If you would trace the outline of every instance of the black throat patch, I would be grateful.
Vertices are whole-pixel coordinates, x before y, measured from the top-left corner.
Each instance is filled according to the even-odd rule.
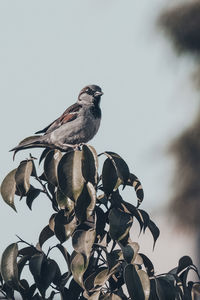
[[[99,102],[101,101],[95,101],[94,104],[90,109],[90,110],[93,115],[95,119],[100,118],[101,118],[101,110],[99,106]]]

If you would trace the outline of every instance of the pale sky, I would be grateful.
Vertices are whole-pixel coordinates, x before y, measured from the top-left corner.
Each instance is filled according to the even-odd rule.
[[[155,25],[157,15],[165,1],[157,0],[122,0],[77,0],[65,1],[39,0],[30,1],[24,0],[12,1],[0,0],[0,67],[1,131],[1,169],[0,176],[1,182],[9,171],[17,167],[20,161],[28,157],[30,151],[18,153],[13,163],[12,156],[8,151],[24,138],[43,128],[56,118],[70,105],[76,101],[79,92],[86,84],[99,84],[104,92],[101,103],[102,111],[102,122],[99,132],[90,143],[99,153],[106,150],[117,152],[125,159],[133,173],[137,175],[143,184],[145,195],[145,199],[142,208],[152,212],[165,205],[172,192],[173,162],[166,154],[166,150],[171,140],[190,124],[196,113],[197,97],[189,80],[193,64],[189,59],[177,59],[169,45]],[[23,200],[20,202],[16,196],[17,214],[1,201],[1,239],[0,252],[15,239],[15,233],[30,242],[36,242],[39,232],[47,223],[52,211],[50,204],[44,198],[36,199],[31,213]],[[135,202],[135,194],[126,193],[126,200]],[[34,150],[30,152],[35,156],[42,151]]]

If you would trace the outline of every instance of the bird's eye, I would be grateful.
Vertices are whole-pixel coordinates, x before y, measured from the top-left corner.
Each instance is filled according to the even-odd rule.
[[[87,94],[92,95],[93,93],[93,91],[89,88],[88,87],[85,91]]]

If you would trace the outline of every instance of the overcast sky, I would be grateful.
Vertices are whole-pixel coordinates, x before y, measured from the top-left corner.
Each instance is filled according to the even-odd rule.
[[[119,153],[126,161],[132,170],[142,181],[145,193],[143,208],[153,212],[156,208],[164,205],[171,194],[171,186],[173,171],[173,162],[166,154],[166,150],[171,140],[190,124],[194,116],[197,105],[197,97],[190,83],[189,78],[193,65],[189,59],[177,59],[168,43],[156,27],[155,22],[164,1],[158,0],[147,1],[133,0],[76,0],[66,1],[38,0],[30,1],[24,0],[12,1],[0,0],[0,64],[1,136],[0,177],[1,181],[9,171],[18,166],[20,160],[27,158],[30,151],[19,153],[13,163],[12,156],[8,151],[24,138],[43,128],[56,118],[70,105],[76,101],[79,92],[86,84],[99,84],[104,92],[101,103],[102,111],[102,122],[99,132],[90,143],[95,147],[98,153],[107,150]],[[47,223],[52,210],[47,200],[42,198],[35,201],[31,213],[22,199],[21,204],[16,197],[17,214],[1,201],[0,203],[1,231],[2,242],[0,246],[0,252],[15,239],[14,235],[17,234],[28,241],[36,242],[39,232]],[[135,195],[127,193],[126,200],[135,202]],[[41,151],[33,150],[32,155],[38,155]]]

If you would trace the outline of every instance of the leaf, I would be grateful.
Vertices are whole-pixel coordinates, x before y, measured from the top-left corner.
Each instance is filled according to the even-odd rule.
[[[109,272],[108,268],[104,267],[100,267],[102,268],[99,268],[99,271],[97,275],[94,280],[94,286],[97,286],[102,287],[108,279],[110,275],[109,276]]]
[[[48,258],[49,259],[45,259],[42,264],[41,275],[40,287],[40,291],[46,291],[47,289],[50,285],[55,280],[62,275],[59,268],[55,260]]]
[[[93,213],[96,203],[96,191],[92,183],[88,182],[88,183],[84,185],[83,189],[75,204],[75,212],[77,219],[81,222],[82,222],[88,219]]]
[[[197,295],[200,295],[200,283],[194,283],[192,287],[192,291]]]
[[[137,272],[139,276],[142,286],[145,298],[144,296],[144,299],[147,300],[148,300],[150,295],[150,281],[148,276],[146,272],[142,270],[137,270]]]
[[[32,160],[26,160],[22,161],[16,171],[15,175],[15,179],[17,188],[22,196],[26,195],[30,188],[30,177],[32,173],[33,168],[33,164]]]
[[[56,186],[58,185],[57,170],[58,164],[62,157],[62,153],[58,149],[54,149],[54,150],[49,151],[46,156],[44,162],[44,173],[48,181],[49,182],[53,185]]]
[[[148,276],[150,277],[154,276],[154,267],[152,263],[149,258],[145,255],[141,253],[140,254],[141,258],[142,257],[144,265],[146,269]]]
[[[48,225],[44,227],[40,234],[39,239],[39,244],[42,249],[43,244],[50,238],[53,236],[54,236],[54,232],[50,229],[49,225]]]
[[[36,285],[40,284],[41,274],[42,265],[43,261],[45,258],[44,254],[43,253],[40,253],[33,255],[31,259],[30,258],[29,267],[30,271],[32,274],[34,278]]]
[[[140,210],[133,205],[127,202],[123,201],[123,204],[126,208],[131,214],[131,215],[135,217],[139,223],[140,227],[140,234],[141,232],[144,227],[144,220],[140,211]]]
[[[91,250],[95,240],[95,236],[96,236],[95,230],[91,229],[87,230],[89,231],[80,230],[76,230],[73,235],[72,238],[72,245],[75,251],[84,255],[89,258]]]
[[[45,298],[45,293],[50,284],[52,283],[57,273],[59,268],[57,264],[54,260],[48,258],[48,260],[43,253],[39,254],[33,255],[29,263],[29,268],[34,278],[36,284],[43,298],[44,296]]]
[[[87,268],[88,264],[88,260],[85,260],[85,257],[80,253],[76,253],[75,250],[72,254],[71,266],[71,270],[73,275],[74,280],[82,287],[83,287],[83,275],[85,272]]]
[[[26,256],[21,257],[17,264],[18,272],[18,277],[20,280],[21,273],[25,265],[30,258],[30,256],[28,255],[24,255]]]
[[[7,204],[16,211],[16,209],[14,203],[14,197],[16,189],[16,187],[15,174],[17,169],[14,169],[5,177],[1,185],[1,194],[3,199],[6,203]]]
[[[101,208],[96,206],[96,210],[95,208],[97,218],[96,223],[96,233],[97,237],[100,236],[102,238],[105,234],[105,229],[107,218],[107,216]]]
[[[7,284],[14,289],[18,290],[19,286],[18,277],[17,258],[18,252],[18,247],[17,243],[12,243],[5,249],[2,255],[1,262],[1,274],[6,284]]]
[[[82,152],[77,150],[76,151],[72,151],[68,152],[63,156],[58,165],[58,179],[60,190],[67,196],[72,200],[76,201],[80,195],[83,189],[84,185],[84,181],[85,181],[82,174]]]
[[[130,173],[129,178],[127,182],[127,185],[135,187],[134,188],[136,193],[137,199],[137,207],[139,207],[142,202],[144,198],[144,193],[141,182],[139,180],[134,174]]]
[[[107,262],[109,268],[109,272],[111,272],[118,267],[119,264],[121,259],[122,259],[122,251],[118,249],[117,250],[113,250],[112,252],[106,254]]]
[[[156,288],[156,292],[158,296],[159,300],[172,300],[176,299],[176,293],[173,285],[168,281],[163,278],[159,277],[161,278],[155,278]]]
[[[30,210],[32,210],[32,206],[33,202],[39,195],[41,191],[40,189],[37,189],[31,186],[30,187],[30,188],[28,192],[27,191],[26,203]]]
[[[121,241],[123,239],[127,236],[132,225],[133,220],[131,215],[120,210],[116,208],[114,208],[110,210],[109,217],[108,215],[110,225],[109,232],[110,235],[113,240]]]
[[[74,203],[70,198],[63,194],[63,192],[58,188],[56,192],[56,200],[60,208],[61,209],[65,209],[69,212],[71,212],[74,208]]]
[[[184,256],[180,258],[178,265],[177,274],[181,273],[183,270],[192,265],[193,265],[193,263],[192,259],[188,256]]]
[[[105,195],[109,198],[117,184],[118,178],[116,170],[112,162],[108,157],[103,164],[102,175],[102,180],[103,188]]]
[[[64,246],[60,244],[58,244],[55,246],[59,249],[63,256],[67,264],[68,268],[69,272],[70,270],[70,254],[69,254]]]
[[[154,239],[153,250],[155,246],[155,244],[160,234],[160,230],[159,229],[152,220],[150,220],[148,226],[148,227],[152,234]]]
[[[49,148],[45,148],[42,153],[39,160],[39,166],[41,163],[44,159],[50,150]]]
[[[97,169],[98,171],[98,159],[96,151],[92,146],[88,145],[83,145],[82,150],[82,173],[86,183],[89,182],[93,184],[94,186],[97,184],[98,176]]]
[[[120,179],[124,186],[126,185],[130,176],[130,172],[127,164],[126,163],[117,153],[105,151],[104,153],[112,162],[116,170],[118,178]]]
[[[27,246],[29,247],[25,247],[21,249],[18,251],[18,255],[21,256],[21,255],[24,256],[33,256],[33,255],[38,253],[39,251],[33,246]]]
[[[148,212],[147,214],[144,210],[138,209],[138,212],[141,214],[143,222],[143,229],[144,233],[146,229],[147,228],[150,221],[150,216],[149,218]]]
[[[55,216],[54,222],[55,220],[54,232],[56,236],[59,240],[62,243],[68,239],[73,233],[77,225],[77,221],[75,216],[73,215],[67,215],[64,210],[60,210]]]
[[[124,258],[127,263],[133,263],[138,253],[139,249],[139,244],[135,242],[131,242],[124,246],[120,243],[119,244],[122,250]]]
[[[145,297],[142,285],[140,279],[140,278],[136,270],[134,265],[130,264],[129,264],[125,267],[124,272],[124,279],[128,290],[129,296],[130,294],[131,299],[136,300],[134,299],[141,300],[145,300]]]

